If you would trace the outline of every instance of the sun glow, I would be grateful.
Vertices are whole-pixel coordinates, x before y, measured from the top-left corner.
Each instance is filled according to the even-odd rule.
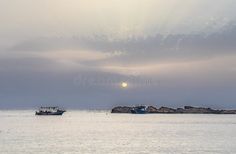
[[[127,88],[128,87],[128,83],[126,82],[122,82],[121,85],[122,88]]]

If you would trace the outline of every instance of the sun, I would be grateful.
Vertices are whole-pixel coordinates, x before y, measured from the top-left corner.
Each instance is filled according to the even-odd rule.
[[[127,88],[128,87],[128,83],[126,82],[122,82],[121,85],[122,88]]]

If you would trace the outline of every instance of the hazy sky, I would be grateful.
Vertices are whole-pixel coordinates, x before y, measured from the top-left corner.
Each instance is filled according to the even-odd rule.
[[[69,108],[85,108],[89,109],[100,108],[110,108],[117,105],[152,104],[150,105],[179,107],[184,105],[205,106],[217,108],[236,108],[236,0],[96,0],[42,0],[38,1],[26,0],[0,0],[0,108],[20,108],[37,107],[43,105],[57,105]],[[123,80],[128,83],[128,88],[121,88],[120,84]]]

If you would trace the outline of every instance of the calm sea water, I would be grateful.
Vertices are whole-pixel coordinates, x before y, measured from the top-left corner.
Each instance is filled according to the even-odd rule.
[[[67,112],[62,116],[35,116],[33,111],[27,110],[25,111],[0,111],[0,154],[71,154],[96,153],[101,154],[116,153],[147,154],[151,153],[164,154],[188,153],[193,154],[201,154],[208,153],[217,154],[236,153],[236,115],[162,115],[158,114],[152,115],[113,114],[108,111],[96,112],[98,111],[71,111]]]

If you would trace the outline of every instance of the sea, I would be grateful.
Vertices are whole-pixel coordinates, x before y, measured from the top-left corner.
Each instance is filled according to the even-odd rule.
[[[236,115],[215,115],[193,114],[145,114],[141,115],[129,114],[111,114],[110,111],[88,111],[70,110],[62,116],[34,116],[34,110],[2,110],[0,113],[0,154],[92,154],[180,154],[236,154]]]

